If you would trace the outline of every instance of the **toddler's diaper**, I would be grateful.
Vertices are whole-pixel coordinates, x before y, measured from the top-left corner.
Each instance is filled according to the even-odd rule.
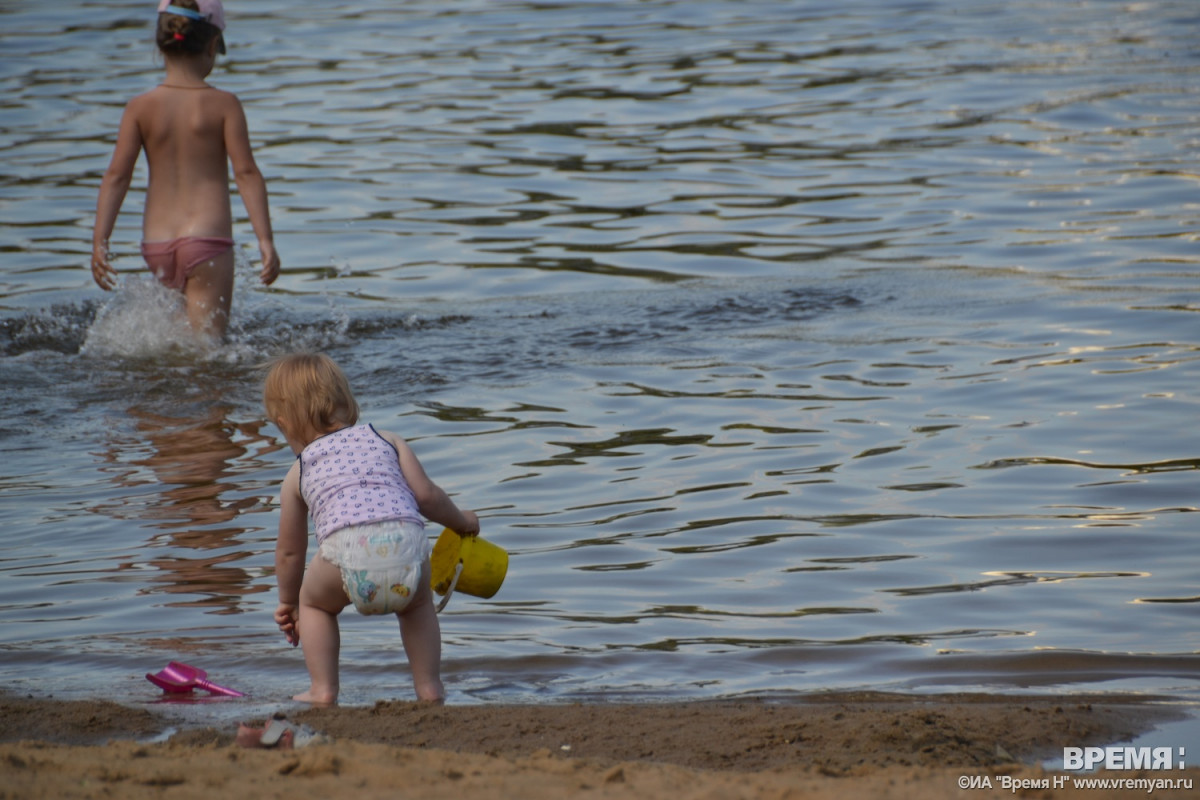
[[[423,563],[429,556],[430,545],[420,523],[401,521],[388,521],[344,528],[333,533],[320,544],[320,555],[340,568],[344,589],[358,611],[365,615],[396,613],[405,609],[420,585]]]

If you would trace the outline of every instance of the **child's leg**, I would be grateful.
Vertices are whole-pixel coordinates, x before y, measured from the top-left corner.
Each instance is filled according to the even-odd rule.
[[[325,560],[318,552],[312,560],[304,576],[301,588],[298,627],[300,642],[310,677],[310,691],[294,696],[295,700],[320,704],[336,704],[339,688],[338,663],[340,647],[340,635],[337,616],[349,602],[342,585],[340,568]]]
[[[234,280],[234,252],[232,248],[196,265],[190,274],[184,287],[187,316],[193,330],[218,339],[224,336],[229,320]]]
[[[440,703],[444,700],[445,693],[440,674],[441,643],[440,628],[429,582],[430,566],[428,560],[424,564],[418,588],[408,606],[398,614],[403,645],[408,658],[418,699],[422,701]]]

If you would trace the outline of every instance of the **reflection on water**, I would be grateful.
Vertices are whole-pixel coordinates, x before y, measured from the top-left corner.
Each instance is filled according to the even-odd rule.
[[[281,449],[275,441],[261,434],[262,422],[237,423],[229,418],[233,407],[210,395],[179,404],[180,398],[161,398],[158,403],[173,406],[174,414],[166,414],[145,400],[125,410],[133,425],[128,434],[111,436],[96,456],[100,471],[113,485],[110,495],[90,510],[148,531],[160,530],[142,545],[146,552],[117,566],[117,570],[148,570],[144,592],[178,595],[181,599],[166,603],[167,607],[192,606],[216,613],[234,614],[246,611],[241,598],[267,590],[243,564],[254,543],[246,540],[249,529],[237,524],[246,514],[265,509],[264,498],[239,492],[237,463],[253,448],[269,453]],[[192,409],[196,416],[179,416]]]
[[[0,473],[0,671],[7,686],[63,694],[82,665],[115,697],[140,698],[129,680],[179,652],[214,661],[260,698],[290,697],[305,673],[272,625],[275,494],[292,456],[260,413],[258,364],[294,347],[328,350],[346,367],[369,420],[402,432],[442,485],[482,516],[485,534],[513,554],[505,589],[489,602],[456,596],[442,618],[451,689],[469,700],[770,694],[830,687],[1072,687],[1087,682],[1190,694],[1197,676],[1194,476],[1200,460],[1189,432],[1200,353],[1195,324],[1194,8],[1190,2],[900,4],[870,0],[819,8],[780,0],[531,4],[495,1],[328,4],[305,11],[266,0],[229,16],[229,50],[212,79],[244,100],[286,271],[270,289],[255,284],[251,230],[238,220],[238,281],[229,343],[199,351],[176,320],[177,298],[147,278],[136,255],[140,219],[123,213],[112,241],[124,276],[118,293],[100,298],[86,269],[91,214],[123,102],[158,81],[143,5],[130,1],[78,8],[70,30],[41,3],[15,2],[0,8],[5,125],[0,130],[0,443],[7,461]],[[347,703],[408,694],[392,628],[347,617],[343,650]]]
[[[224,417],[232,409],[214,405],[206,410],[200,419],[169,417],[144,407],[133,406],[127,411],[135,421],[138,438],[136,445],[148,444],[153,450],[144,458],[132,460],[132,464],[149,467],[152,472],[157,496],[166,501],[142,512],[141,517],[162,520],[156,526],[166,529],[229,522],[237,517],[241,509],[249,506],[244,502],[225,505],[221,500],[222,480],[230,477],[229,465],[246,452],[246,448],[234,442],[232,425]],[[118,443],[112,442],[106,460],[115,464],[120,463]],[[123,488],[133,487],[119,478],[115,482]],[[203,540],[194,540],[193,546],[204,547]],[[235,537],[239,530],[232,529],[227,532]]]

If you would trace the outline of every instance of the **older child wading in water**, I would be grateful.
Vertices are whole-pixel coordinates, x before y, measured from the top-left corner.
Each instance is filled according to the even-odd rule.
[[[268,285],[279,275],[280,261],[274,247],[265,183],[251,152],[245,115],[237,97],[206,84],[218,52],[224,53],[224,12],[219,0],[161,0],[155,40],[165,60],[165,78],[159,86],[130,100],[124,111],[111,163],[103,178],[98,198],[91,264],[94,279],[105,291],[116,287],[116,272],[109,262],[108,243],[140,152],[145,149],[149,173],[143,218],[142,254],[147,264],[163,284],[183,292],[192,329],[219,339],[228,325],[234,277],[234,260],[228,164],[232,164],[233,174],[259,244],[262,261],[261,280]]]
[[[428,477],[415,454],[400,436],[358,422],[359,409],[344,374],[330,358],[315,354],[295,354],[275,361],[264,382],[264,403],[269,418],[280,428],[297,459],[286,476],[280,494],[281,510],[276,555],[279,602],[274,619],[292,645],[301,644],[310,677],[310,689],[294,699],[327,705],[337,701],[340,639],[337,615],[351,602],[362,614],[395,614],[419,700],[441,703],[445,694],[440,675],[440,629],[430,587],[430,543],[424,532],[423,516],[468,537],[479,534],[479,521],[475,513],[461,509]],[[310,513],[315,527],[317,551],[305,571]]]

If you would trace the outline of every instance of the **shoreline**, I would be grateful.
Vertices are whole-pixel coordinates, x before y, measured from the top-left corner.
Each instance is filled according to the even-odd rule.
[[[970,693],[929,696],[837,691],[786,701],[748,699],[650,703],[427,706],[405,701],[381,701],[369,707],[309,708],[288,716],[328,736],[333,741],[292,751],[246,750],[234,744],[235,727],[188,727],[159,742],[170,725],[163,715],[106,701],[56,700],[0,695],[0,797],[196,797],[248,792],[286,795],[297,800],[353,791],[356,797],[444,797],[446,793],[483,792],[488,796],[559,797],[583,794],[600,797],[783,797],[793,790],[807,797],[884,796],[898,798],[961,797],[960,776],[987,777],[994,785],[971,791],[973,797],[1012,796],[1011,781],[1030,780],[1039,797],[1132,797],[1137,791],[1042,787],[1043,760],[1062,755],[1062,747],[1117,745],[1186,714],[1167,697],[1132,695],[1011,696]],[[1116,777],[1200,778],[1200,769],[1117,772]]]

